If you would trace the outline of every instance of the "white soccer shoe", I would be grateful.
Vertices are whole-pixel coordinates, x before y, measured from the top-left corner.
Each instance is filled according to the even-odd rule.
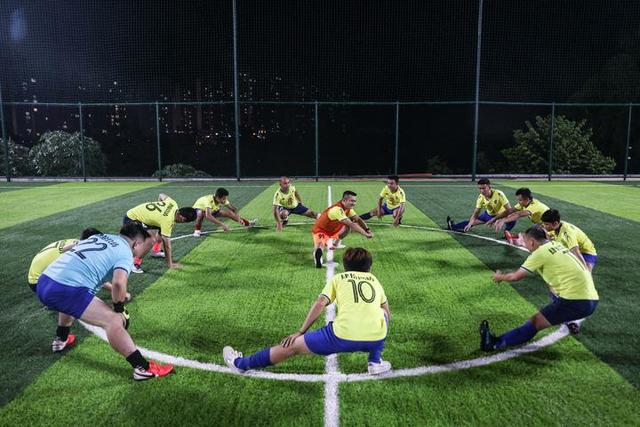
[[[243,357],[242,353],[235,350],[230,346],[225,346],[223,349],[223,358],[228,367],[234,372],[242,374],[245,370],[240,369],[235,366],[234,361],[239,358]]]
[[[157,252],[152,252],[151,255],[152,258],[165,258],[165,254],[164,251],[159,251]]]
[[[201,230],[195,230],[193,234],[194,237],[200,237],[202,233]]]
[[[249,228],[253,227],[257,224],[258,220],[257,219],[253,219],[249,221],[248,220],[248,224],[247,227]]]
[[[133,273],[141,274],[144,273],[144,270],[141,269],[140,266],[136,266],[134,265],[131,271]]]
[[[388,372],[392,369],[391,363],[387,361],[385,361],[381,359],[380,363],[375,363],[369,362],[368,365],[368,373],[371,375],[379,375]]]
[[[74,334],[69,334],[66,340],[64,341],[61,340],[57,337],[53,340],[52,345],[52,351],[55,352],[60,352],[74,343],[76,338]]]

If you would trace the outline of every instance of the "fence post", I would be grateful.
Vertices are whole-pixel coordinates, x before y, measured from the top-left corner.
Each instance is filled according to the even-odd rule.
[[[479,98],[480,76],[481,52],[482,27],[483,7],[483,0],[479,0],[479,8],[477,26],[477,38],[476,61],[476,74],[475,97],[474,129],[473,153],[472,158],[472,181],[476,181],[477,163],[478,128],[479,124]]]
[[[159,116],[159,104],[156,100],[155,104],[155,108],[156,130],[156,134],[157,156],[157,160],[159,175],[159,181],[162,182],[163,178],[162,166],[161,157],[160,131]]]
[[[396,101],[395,116],[395,153],[394,160],[395,158],[394,167],[394,175],[398,175],[398,164],[399,158],[398,160],[399,150],[399,112],[400,106],[399,101]]]
[[[86,157],[85,148],[84,135],[83,116],[82,105],[80,101],[78,104],[79,126],[80,134],[79,134],[81,146],[81,156],[83,180],[85,182],[87,181],[86,166]]]
[[[318,182],[319,178],[319,119],[318,102],[316,99],[315,104],[315,121],[314,119],[315,127],[315,181]]]
[[[627,133],[626,140],[625,157],[624,166],[624,170],[623,181],[627,181],[629,157],[630,145],[631,124],[632,116],[632,104],[629,102],[628,113]]]
[[[553,151],[553,145],[555,126],[555,102],[553,102],[552,105],[551,119],[550,130],[549,147],[548,162],[548,181],[551,181],[552,175]]]
[[[2,96],[2,89],[0,85],[0,119],[1,137],[4,144],[5,152],[5,156],[6,178],[7,182],[11,182],[10,161],[10,157],[8,140],[6,136],[6,131],[4,117],[4,106]]]
[[[240,167],[240,140],[239,127],[240,117],[239,104],[238,81],[237,47],[237,23],[236,0],[233,0],[232,4],[233,8],[233,57],[234,79],[234,106],[235,126],[236,158],[236,176],[238,181],[240,181],[240,176],[241,172]]]

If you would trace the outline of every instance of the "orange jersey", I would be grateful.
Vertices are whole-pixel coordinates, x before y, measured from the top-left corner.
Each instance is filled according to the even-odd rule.
[[[345,208],[341,201],[340,201],[322,211],[321,215],[316,221],[312,229],[312,233],[324,233],[330,236],[334,235],[342,229],[343,225],[341,221],[347,218],[357,215],[355,210]]]

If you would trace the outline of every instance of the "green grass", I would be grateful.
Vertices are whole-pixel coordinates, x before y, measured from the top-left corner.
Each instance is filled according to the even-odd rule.
[[[102,341],[75,327],[83,338],[78,346],[61,356],[48,354],[54,323],[52,315],[41,310],[24,282],[29,258],[50,241],[77,234],[81,227],[92,225],[113,232],[128,207],[154,198],[160,188],[148,188],[0,230],[4,258],[9,260],[0,277],[8,286],[8,298],[0,303],[2,327],[17,346],[4,352],[2,375],[4,407],[0,411],[0,424],[104,424],[161,424],[319,425],[323,424],[323,384],[267,380],[181,368],[167,379],[141,384],[130,381],[130,367]],[[546,196],[585,229],[594,240],[602,257],[594,275],[603,300],[596,314],[585,325],[579,339],[568,338],[535,353],[481,368],[412,378],[339,384],[340,416],[342,425],[563,424],[640,425],[638,382],[637,334],[633,329],[638,313],[638,295],[629,265],[634,258],[633,246],[640,224]],[[288,227],[278,235],[272,228],[214,234],[198,239],[189,237],[175,242],[176,257],[185,264],[184,270],[167,272],[160,260],[145,260],[146,275],[132,277],[131,334],[138,345],[182,357],[221,364],[221,348],[230,344],[247,354],[273,344],[297,329],[325,282],[325,271],[312,268],[310,225]],[[479,357],[477,327],[480,320],[488,317],[498,332],[518,325],[546,302],[545,285],[536,276],[514,286],[490,282],[491,268],[518,266],[526,255],[518,250],[469,237],[382,225],[373,219],[374,240],[351,234],[345,243],[366,246],[374,255],[374,272],[384,286],[393,314],[384,357],[400,369]],[[449,213],[467,218],[478,190],[472,185],[411,185],[405,185],[410,203],[403,223],[434,227]],[[243,206],[242,214],[272,225],[270,206],[275,186],[264,190],[260,185],[230,188],[233,202]],[[348,187],[359,194],[358,212],[364,213],[374,205],[381,183],[330,182],[335,200]],[[324,358],[310,356],[291,360],[269,370],[277,372],[324,373]],[[296,183],[307,205],[319,211],[327,202],[327,183]],[[206,192],[200,185],[161,186],[183,206]],[[349,373],[366,371],[366,355],[355,354],[339,356],[339,371]],[[179,225],[176,234],[190,233],[190,225]],[[621,238],[611,239],[611,229],[620,231]]]

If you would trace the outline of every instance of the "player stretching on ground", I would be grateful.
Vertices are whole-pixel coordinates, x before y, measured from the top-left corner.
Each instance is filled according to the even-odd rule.
[[[148,248],[145,241],[150,235],[140,224],[131,223],[123,226],[119,235],[98,234],[79,242],[48,267],[39,278],[36,288],[38,297],[43,304],[60,313],[58,326],[52,348],[64,348],[68,340],[70,327],[74,318],[80,319],[87,323],[103,328],[113,349],[125,357],[134,369],[133,378],[138,381],[165,376],[174,369],[171,365],[161,365],[148,361],[143,357],[126,330],[129,324],[129,315],[124,305],[129,273],[133,265],[133,255],[141,257]],[[112,299],[114,303],[113,310],[95,295],[101,286],[104,278],[112,275]]]
[[[239,216],[239,211],[236,207],[232,205],[228,199],[229,193],[225,188],[218,188],[215,193],[201,197],[194,203],[193,207],[197,214],[194,233],[195,238],[201,236],[201,229],[204,218],[221,227],[225,232],[229,230],[228,226],[217,218],[226,217],[237,222],[246,227],[251,227],[255,225],[256,219],[249,221]]]
[[[188,207],[179,208],[176,202],[164,193],[160,193],[158,201],[145,203],[139,205],[129,210],[126,214],[123,220],[123,224],[127,224],[131,222],[137,222],[150,231],[156,242],[153,246],[153,250],[152,257],[165,258],[169,269],[182,268],[181,264],[173,262],[172,257],[171,236],[175,223],[193,222],[196,218],[196,213],[195,209]],[[134,266],[131,272],[138,273],[143,273],[141,267],[142,259],[139,257],[134,257]],[[161,250],[164,245],[164,251]]]
[[[566,323],[571,333],[579,332],[578,324],[573,322],[589,316],[596,310],[599,298],[591,275],[586,267],[566,248],[557,242],[547,240],[546,232],[540,225],[535,225],[526,230],[523,236],[525,246],[531,253],[519,269],[510,273],[503,273],[499,270],[494,273],[493,278],[495,282],[505,281],[510,282],[519,281],[531,273],[538,272],[551,289],[552,303],[545,306],[522,325],[498,337],[491,334],[488,322],[484,320],[480,325],[481,348],[484,352],[522,344],[532,339],[539,331],[554,325]]]
[[[278,232],[282,230],[283,226],[287,224],[289,215],[292,214],[302,215],[311,218],[316,219],[317,215],[315,212],[305,206],[299,193],[294,186],[290,185],[290,179],[284,175],[279,181],[280,188],[275,192],[273,200],[273,215],[276,222],[276,231]]]
[[[365,214],[360,216],[361,219],[368,220],[372,217],[375,216],[380,219],[386,215],[393,215],[393,225],[396,226],[400,225],[405,210],[406,198],[404,190],[399,185],[399,177],[396,175],[392,175],[387,177],[387,184],[380,193],[376,208]]]
[[[527,188],[520,188],[515,192],[518,202],[515,206],[500,213],[495,216],[494,228],[498,233],[508,222],[516,221],[524,217],[529,217],[532,223],[542,225],[541,215],[550,208],[540,201],[533,198],[531,191]],[[520,246],[524,246],[522,240],[518,237],[506,230],[505,237],[509,243]]]
[[[578,227],[565,221],[560,222],[560,214],[558,210],[553,209],[545,212],[541,217],[543,226],[550,238],[559,242],[573,253],[577,258],[583,262],[591,273],[597,261],[597,255],[595,246],[586,234]]]
[[[312,232],[314,243],[314,254],[315,264],[317,268],[322,268],[322,263],[323,249],[329,247],[333,249],[339,248],[341,241],[349,232],[352,229],[368,238],[372,238],[373,234],[362,219],[358,216],[354,209],[357,201],[357,194],[351,191],[345,191],[341,200],[333,205],[327,208],[322,212],[312,228]]]
[[[373,374],[380,374],[391,370],[391,364],[381,359],[387,332],[390,315],[389,306],[383,288],[375,276],[370,273],[372,258],[369,252],[362,248],[348,248],[343,257],[345,272],[337,274],[327,283],[319,297],[310,309],[305,320],[298,331],[284,338],[279,345],[264,349],[250,356],[245,357],[239,352],[228,346],[223,348],[223,357],[226,363],[232,370],[242,373],[251,369],[258,369],[280,363],[295,355],[308,354],[327,355],[346,352],[368,352],[368,373]],[[327,305],[335,301],[338,314],[334,321],[319,329],[307,332]]]
[[[500,190],[494,190],[491,186],[490,180],[486,178],[482,178],[477,182],[478,189],[480,193],[477,199],[475,207],[468,221],[463,221],[456,224],[449,215],[446,220],[448,229],[461,232],[467,232],[474,226],[480,224],[485,224],[492,227],[497,215],[512,208],[505,194]],[[516,224],[516,220],[506,224],[506,231],[511,230]],[[481,212],[484,207],[485,211]]]

